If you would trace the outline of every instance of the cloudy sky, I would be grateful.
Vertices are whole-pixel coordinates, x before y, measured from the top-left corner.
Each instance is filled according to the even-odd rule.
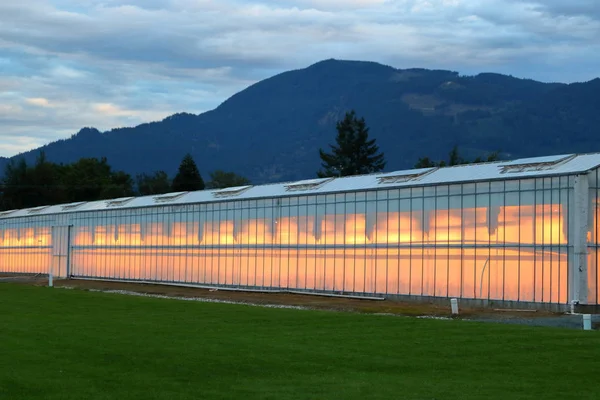
[[[488,71],[499,72],[546,81],[572,82],[589,80],[600,75],[600,0],[170,0],[0,0],[0,155],[9,156],[70,135],[87,125],[103,130],[157,120],[176,112],[199,113],[213,108],[231,95],[252,83],[282,71],[305,67],[319,60],[330,58],[378,61],[398,68],[417,67],[451,69],[466,74]]]

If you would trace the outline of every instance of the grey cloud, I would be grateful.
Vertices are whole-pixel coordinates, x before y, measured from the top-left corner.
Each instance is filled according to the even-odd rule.
[[[263,7],[239,9],[223,1],[220,9],[190,14],[176,10],[148,10],[130,6],[112,7],[104,6],[92,9],[89,15],[70,13],[48,13],[38,9],[7,7],[0,5],[0,11],[10,23],[0,26],[0,37],[13,43],[21,44],[58,53],[89,53],[101,59],[130,60],[198,68],[213,68],[229,63],[241,63],[245,66],[272,64],[278,65],[279,56],[263,49],[274,36],[307,33],[315,23],[314,18],[322,14],[314,11],[272,10]],[[169,26],[163,23],[170,20]],[[332,20],[331,25],[339,24]]]
[[[59,53],[83,53],[99,59],[156,63],[185,68],[214,68],[226,65],[238,70],[284,68],[291,66],[286,60],[306,59],[307,53],[337,56],[347,48],[349,53],[354,53],[353,48],[371,48],[374,41],[385,52],[382,45],[388,45],[388,40],[380,35],[370,36],[368,30],[375,31],[382,26],[395,27],[400,43],[411,49],[409,41],[422,42],[413,48],[416,55],[420,53],[419,47],[524,48],[534,43],[541,46],[557,42],[593,41],[598,30],[597,26],[584,26],[576,21],[557,23],[549,18],[540,18],[535,14],[523,12],[524,8],[517,4],[512,8],[499,1],[486,2],[487,8],[476,2],[454,7],[443,6],[444,2],[428,2],[438,6],[430,13],[410,12],[419,2],[387,3],[378,10],[356,13],[344,11],[338,13],[294,8],[269,8],[263,5],[239,8],[239,3],[221,2],[219,8],[211,7],[208,12],[184,13],[173,6],[182,3],[164,2],[167,7],[160,8],[157,0],[151,10],[127,6],[110,8],[118,2],[114,1],[101,7],[91,9],[88,16],[61,13],[50,17],[33,12],[33,17],[19,9],[20,20],[14,18],[14,25],[26,26],[25,21],[36,21],[29,32],[19,29],[0,29],[0,35],[14,42]],[[479,23],[457,22],[458,16],[479,18]],[[419,28],[403,36],[405,26]],[[355,7],[366,4],[356,0]],[[430,38],[431,44],[421,38]]]
[[[600,20],[600,3],[596,0],[545,0],[540,2],[541,4],[537,5],[536,8],[555,16],[584,16],[593,19]]]
[[[300,68],[325,58],[339,58],[373,60],[396,66],[452,69],[467,73],[493,71],[544,80],[569,81],[591,79],[600,60],[598,6],[595,1],[567,1],[465,0],[413,0],[399,1],[345,0],[248,1],[238,0],[22,0],[18,2],[0,2],[0,70],[0,88],[10,95],[0,95],[0,121],[9,135],[27,137],[37,144],[41,137],[51,140],[76,132],[81,126],[95,126],[101,129],[140,123],[180,111],[199,112],[212,108],[229,96],[258,80],[288,69]],[[0,146],[0,155],[10,151]]]

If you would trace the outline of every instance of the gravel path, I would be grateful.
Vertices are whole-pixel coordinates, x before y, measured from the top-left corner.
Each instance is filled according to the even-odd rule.
[[[539,317],[535,318],[521,317],[499,318],[496,316],[486,316],[474,318],[470,318],[468,320],[484,322],[492,322],[523,325],[562,328],[583,329],[583,316],[579,314],[566,314],[549,317]],[[592,325],[597,331],[600,327],[600,315],[596,314],[591,316],[592,321]]]
[[[545,327],[579,329],[583,329],[583,315],[579,314],[569,314],[531,318],[512,315],[505,316],[500,313],[462,318],[463,321],[485,322],[510,324]],[[184,297],[145,293],[125,290],[114,290],[88,289],[91,291],[97,291],[107,293],[168,299],[173,299],[187,301],[194,301],[214,303],[239,304],[271,308],[295,309],[306,310],[312,309],[310,307],[280,304],[260,304],[231,300],[215,299],[195,297]],[[592,324],[597,331],[600,327],[600,314],[591,315]],[[423,315],[415,318],[430,319],[453,320],[449,317]],[[379,313],[373,313],[377,315],[402,316],[401,314]]]
[[[266,293],[222,290],[134,283],[129,283],[114,281],[59,280],[54,282],[57,288],[86,290],[127,295],[216,303],[243,304],[253,306],[310,310],[322,310],[364,313],[379,315],[397,316],[451,320],[450,307],[423,303],[404,303],[387,300],[379,301],[339,297],[328,297],[299,294]],[[583,317],[579,314],[561,314],[546,312],[541,310],[521,312],[517,310],[461,309],[460,319],[466,321],[513,324],[556,328],[583,329]],[[16,283],[43,286],[47,286],[47,278],[39,275],[27,276],[9,276],[9,274],[0,274],[0,283]],[[600,314],[592,315],[592,328],[600,331]]]

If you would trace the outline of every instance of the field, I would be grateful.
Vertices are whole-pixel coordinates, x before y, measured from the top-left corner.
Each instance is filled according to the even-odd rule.
[[[598,399],[596,380],[600,366],[600,335],[596,332],[447,320],[434,320],[343,312],[281,309],[128,296],[115,294],[0,283],[0,399],[358,399]]]

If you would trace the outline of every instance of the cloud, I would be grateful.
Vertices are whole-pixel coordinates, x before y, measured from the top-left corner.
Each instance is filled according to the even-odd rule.
[[[571,0],[567,1],[561,0],[546,0],[535,5],[536,8],[544,12],[546,12],[554,16],[581,16],[590,18],[600,20],[600,3],[596,0]]]
[[[83,126],[94,126],[102,130],[156,120],[173,113],[183,111],[197,113],[211,109],[236,92],[257,81],[288,69],[301,68],[326,58],[373,60],[402,68],[415,67],[454,69],[464,73],[493,71],[548,81],[580,81],[595,78],[600,58],[600,3],[594,0],[349,0],[22,0],[18,2],[0,2],[0,122],[3,127],[0,155],[10,155],[71,134]]]

